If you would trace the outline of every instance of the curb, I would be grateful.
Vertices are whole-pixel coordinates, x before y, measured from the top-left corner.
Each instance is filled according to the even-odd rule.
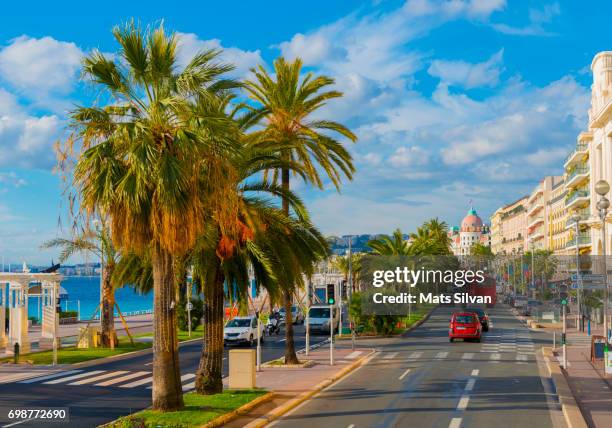
[[[230,422],[240,416],[249,412],[253,409],[259,405],[263,403],[271,400],[275,394],[274,392],[269,392],[253,400],[230,412],[220,416],[205,424],[199,428],[214,428],[219,427]]]
[[[405,330],[401,335],[402,336],[408,335],[411,331],[417,328],[427,321],[434,310],[438,308],[438,305],[427,312],[422,318],[417,321],[412,325]]]
[[[569,428],[587,428],[587,424],[581,412],[580,408],[568,382],[564,371],[558,365],[551,361],[552,354],[552,348],[548,347],[543,347],[540,351],[555,385],[565,420]]]
[[[352,371],[366,362],[371,356],[375,354],[376,350],[371,350],[371,352],[338,372],[330,378],[323,380],[311,389],[302,393],[295,398],[273,409],[265,415],[261,416],[247,424],[244,428],[261,428],[280,417],[317,394],[322,390],[347,375]]]

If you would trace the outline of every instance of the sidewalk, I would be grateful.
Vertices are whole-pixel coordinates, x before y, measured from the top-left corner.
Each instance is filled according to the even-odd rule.
[[[603,361],[598,360],[593,364],[590,359],[590,337],[584,332],[570,330],[567,334],[567,340],[569,344],[579,342],[586,343],[581,345],[567,345],[567,353],[568,367],[565,371],[566,377],[574,395],[589,426],[600,427],[612,427],[612,377],[604,378]],[[600,327],[599,331],[593,329],[592,334],[602,334],[603,331]],[[563,352],[557,347],[557,354],[561,357]]]
[[[612,376],[605,378],[604,373],[603,360],[598,360],[593,364],[590,359],[591,345],[591,336],[576,329],[576,319],[568,319],[566,323],[567,356],[568,366],[563,372],[585,420],[590,427],[612,427]],[[556,332],[556,341],[555,356],[561,366],[562,363],[561,333],[563,328],[548,328],[542,323],[542,327],[534,330]],[[591,335],[603,335],[603,326],[592,326]]]
[[[298,405],[335,380],[346,372],[359,365],[359,361],[370,355],[374,350],[364,348],[348,349],[334,349],[335,362],[334,366],[329,366],[329,347],[328,346],[310,352],[309,356],[302,354],[297,355],[301,361],[312,360],[317,363],[309,368],[270,368],[262,367],[262,371],[258,372],[256,376],[257,387],[266,389],[275,393],[273,399],[257,407],[247,414],[239,417],[223,426],[236,428],[247,427],[251,428],[263,426],[280,415]],[[223,384],[226,389],[228,384]]]

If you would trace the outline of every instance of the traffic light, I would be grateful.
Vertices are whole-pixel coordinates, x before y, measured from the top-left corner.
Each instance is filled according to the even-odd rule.
[[[333,284],[327,284],[327,304],[330,305],[334,305],[335,303],[335,285]]]
[[[348,282],[345,280],[343,280],[342,283],[342,290],[341,295],[343,299],[347,298],[348,296],[348,292],[347,294],[348,288]]]
[[[567,305],[568,303],[568,296],[567,292],[561,292],[560,295],[560,304],[563,305]]]

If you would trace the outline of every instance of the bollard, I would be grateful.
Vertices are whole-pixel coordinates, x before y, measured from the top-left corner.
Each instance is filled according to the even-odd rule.
[[[14,362],[16,365],[19,361],[20,347],[19,343],[15,343],[14,346]]]

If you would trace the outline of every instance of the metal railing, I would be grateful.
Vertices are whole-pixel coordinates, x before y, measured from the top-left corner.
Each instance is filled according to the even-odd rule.
[[[585,143],[578,143],[575,150],[572,151],[566,158],[564,162],[565,165],[573,157],[578,153],[583,153],[587,151],[589,146]]]
[[[585,166],[580,166],[573,168],[569,173],[568,171],[568,175],[566,179],[566,183],[567,183],[571,182],[573,178],[574,178],[578,175],[587,174],[589,173],[589,167]]]
[[[579,198],[582,198],[589,197],[589,191],[585,190],[577,190],[573,192],[566,198],[565,203],[566,206],[570,205],[572,202]]]

